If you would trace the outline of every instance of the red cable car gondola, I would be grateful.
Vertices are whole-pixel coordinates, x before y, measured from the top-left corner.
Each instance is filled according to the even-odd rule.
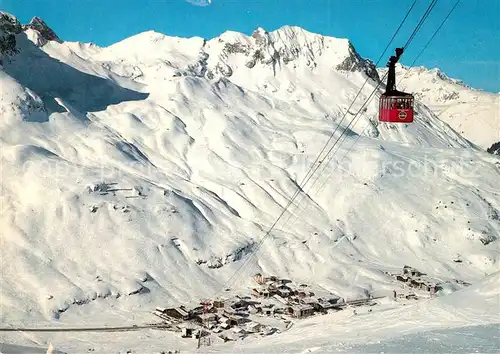
[[[400,123],[409,123],[413,122],[413,95],[411,94],[399,91],[396,88],[395,69],[395,65],[399,59],[403,52],[404,48],[396,48],[396,56],[391,56],[387,64],[388,68],[388,76],[386,89],[385,93],[381,95],[379,102],[379,122]]]

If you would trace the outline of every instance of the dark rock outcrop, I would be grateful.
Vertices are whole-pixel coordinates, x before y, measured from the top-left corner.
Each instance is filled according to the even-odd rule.
[[[0,34],[17,34],[21,32],[22,30],[22,26],[18,20],[13,16],[5,12],[0,11]]]
[[[336,68],[337,70],[352,71],[361,71],[365,72],[367,76],[377,82],[381,80],[380,79],[375,65],[371,60],[361,58],[350,41],[349,42],[349,56],[340,64]]]
[[[487,149],[487,152],[496,155],[500,155],[500,142],[496,142],[498,143],[494,143],[491,147]]]
[[[0,11],[0,64],[1,66],[3,57],[13,55],[18,52],[16,45],[17,45],[15,35],[22,31],[22,27],[19,21],[13,16],[7,13]]]

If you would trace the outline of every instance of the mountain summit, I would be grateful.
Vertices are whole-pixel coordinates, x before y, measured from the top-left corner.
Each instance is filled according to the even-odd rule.
[[[41,37],[46,41],[55,41],[60,43],[62,42],[56,34],[42,19],[38,17],[34,17],[30,22],[29,24],[23,26],[23,30],[28,31],[26,30],[30,30],[38,32]]]

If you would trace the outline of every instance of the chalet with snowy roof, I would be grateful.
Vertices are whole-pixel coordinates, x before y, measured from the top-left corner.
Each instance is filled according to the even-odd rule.
[[[216,308],[223,308],[225,305],[225,300],[214,300],[213,303],[213,307]]]
[[[340,297],[332,295],[325,295],[327,296],[318,297],[318,301],[323,302],[327,302],[333,304],[338,304],[340,301]]]
[[[277,294],[272,297],[281,303],[285,305],[289,304],[288,303],[288,300],[278,294]]]
[[[274,276],[268,276],[270,277],[265,277],[265,281],[266,283],[269,282],[274,282],[278,281],[278,277]]]
[[[274,313],[274,308],[273,310],[274,305],[272,304],[264,306],[263,305],[261,312],[264,315],[268,316],[272,316]]]
[[[199,322],[208,326],[212,326],[216,324],[217,322],[218,317],[216,314],[212,313],[205,313],[198,316],[197,316],[196,320]]]
[[[271,294],[268,289],[259,289],[255,288],[253,289],[252,290],[252,295],[256,297],[268,298],[272,295]]]
[[[418,277],[426,274],[422,273],[416,269],[412,267],[405,265],[403,268],[403,274],[407,275],[411,277]]]
[[[287,313],[292,316],[298,318],[306,317],[309,316],[313,315],[315,311],[314,310],[313,306],[304,304],[302,305],[298,305],[292,306],[287,308]]]
[[[275,293],[276,289],[278,286],[275,281],[269,280],[270,281],[266,281],[264,285],[267,290],[268,290],[271,295],[271,296]]]
[[[276,294],[284,298],[289,297],[291,294],[291,289],[286,286],[282,285],[276,289]]]
[[[252,304],[251,302],[247,301],[242,299],[242,300],[237,301],[230,304],[230,306],[233,310],[238,311],[247,310],[250,304]]]
[[[231,327],[231,323],[229,318],[225,317],[221,317],[219,321],[219,324],[222,329],[229,329]]]
[[[277,279],[275,283],[279,286],[286,285],[292,283],[292,281],[288,279],[279,278],[281,279]]]
[[[239,315],[229,315],[228,317],[227,315],[228,321],[228,323],[232,326],[237,326],[245,323],[249,321],[247,318]]]
[[[165,310],[166,315],[168,315],[170,317],[178,319],[186,320],[190,319],[190,317],[189,313],[184,306],[180,306],[180,307],[173,308],[169,308]]]
[[[252,333],[257,333],[261,331],[264,327],[262,324],[255,322],[251,322],[247,323],[245,328],[247,332]]]
[[[305,304],[313,307],[315,311],[325,312],[330,309],[334,309],[336,306],[333,304],[329,302],[315,298],[305,298],[301,301]]]
[[[407,282],[409,278],[405,276],[400,275],[396,275],[396,280],[403,282]]]

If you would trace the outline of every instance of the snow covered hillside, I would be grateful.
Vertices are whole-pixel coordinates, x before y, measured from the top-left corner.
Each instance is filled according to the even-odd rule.
[[[251,37],[229,31],[214,39],[169,37],[155,32],[144,32],[104,49],[89,43],[63,42],[39,19],[24,27],[8,15],[0,17],[1,34],[13,48],[2,51],[0,71],[1,207],[1,321],[7,326],[90,326],[152,323],[153,308],[197,303],[229,288],[233,291],[247,292],[254,286],[251,276],[258,272],[291,278],[298,282],[317,285],[344,298],[352,299],[390,292],[399,285],[388,273],[408,264],[444,282],[458,279],[474,284],[498,270],[500,226],[500,158],[477,149],[423,104],[416,104],[416,122],[410,125],[379,124],[377,118],[378,100],[371,100],[358,122],[349,129],[330,162],[322,156],[322,165],[290,210],[258,250],[258,244],[288,202],[329,137],[340,123],[334,142],[379,81],[374,64],[360,57],[348,40],[321,36],[296,27],[285,27],[270,33],[258,28]],[[89,342],[54,335],[60,346],[82,351]],[[27,346],[24,335],[2,335],[0,342]],[[257,248],[257,252],[235,281],[228,285],[226,281]],[[344,120],[340,121],[367,77],[367,84]],[[45,345],[51,336],[35,334],[39,344]],[[110,351],[110,343],[94,344]],[[448,291],[461,289],[457,282]],[[113,351],[125,339],[114,342]]]
[[[470,141],[485,150],[489,148],[495,143],[500,142],[500,93],[495,94],[472,88],[460,81],[450,78],[436,68],[430,70],[423,67],[415,67],[409,68],[397,63],[396,70],[398,89],[415,94],[416,98],[431,109],[437,116]],[[382,68],[377,70],[382,77],[388,68]]]

